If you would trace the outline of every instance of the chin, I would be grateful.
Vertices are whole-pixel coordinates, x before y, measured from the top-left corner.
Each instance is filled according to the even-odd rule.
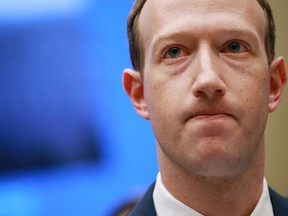
[[[203,177],[212,178],[222,178],[231,177],[239,175],[245,171],[248,167],[249,166],[247,160],[242,162],[238,159],[225,158],[223,155],[219,157],[213,156],[215,157],[207,157],[207,154],[206,157],[205,157],[201,159],[196,162],[195,161],[190,163],[189,171]]]
[[[216,179],[226,179],[234,177],[241,175],[242,172],[243,174],[243,171],[237,170],[228,170],[220,168],[218,170],[217,167],[213,169],[202,170],[197,173],[194,173],[197,175],[205,178]]]

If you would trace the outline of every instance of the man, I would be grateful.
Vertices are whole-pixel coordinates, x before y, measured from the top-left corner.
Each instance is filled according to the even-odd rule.
[[[150,120],[155,135],[160,172],[156,181],[129,215],[146,216],[152,215],[167,216],[195,215],[232,216],[254,215],[252,216],[288,215],[288,201],[268,188],[264,175],[264,134],[268,113],[273,112],[279,103],[286,81],[286,70],[284,57],[274,58],[275,35],[273,18],[268,3],[264,0],[145,0],[137,0],[128,20],[128,31],[131,57],[134,69],[125,69],[123,75],[123,85],[134,106],[137,113],[145,119]]]

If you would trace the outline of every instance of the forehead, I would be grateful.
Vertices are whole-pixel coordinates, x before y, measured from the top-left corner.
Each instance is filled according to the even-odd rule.
[[[264,12],[256,0],[176,0],[147,0],[147,1],[142,10],[139,20],[139,30],[141,39],[144,43],[144,47],[148,46],[151,41],[160,34],[162,34],[186,30],[187,31],[191,30],[192,31],[196,29],[201,31],[201,28],[210,28],[212,30],[216,28],[220,29],[223,28],[236,28],[239,30],[244,29],[255,33],[264,38],[266,30],[266,20]]]

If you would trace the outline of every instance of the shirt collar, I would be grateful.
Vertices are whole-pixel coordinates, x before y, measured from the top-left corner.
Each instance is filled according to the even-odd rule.
[[[251,215],[252,216],[263,216],[261,215],[273,216],[273,210],[271,201],[269,191],[268,185],[266,180],[264,177],[263,184],[263,188],[261,196],[254,210]]]
[[[176,199],[166,188],[162,182],[160,172],[157,177],[155,188],[153,194],[153,198],[155,206],[156,211],[158,216],[176,216],[174,215],[183,216],[203,216],[203,215]],[[254,210],[250,216],[273,216],[273,211],[267,182],[264,177],[263,184],[263,190],[260,198]]]

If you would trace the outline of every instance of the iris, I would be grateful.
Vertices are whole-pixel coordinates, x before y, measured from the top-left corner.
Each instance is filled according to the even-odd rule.
[[[241,50],[241,46],[239,42],[232,42],[228,44],[228,50],[232,53],[236,53],[240,51]]]
[[[181,53],[181,49],[177,47],[173,47],[169,49],[168,52],[169,57],[174,58],[175,58],[179,57]]]

